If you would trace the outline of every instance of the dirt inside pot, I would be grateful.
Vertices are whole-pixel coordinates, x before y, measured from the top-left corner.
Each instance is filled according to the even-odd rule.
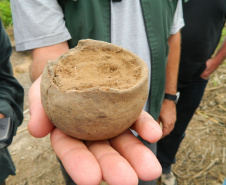
[[[86,49],[76,53],[74,55],[70,55],[66,57],[53,68],[54,73],[54,77],[53,81],[62,91],[71,90],[82,90],[91,88],[95,87],[106,88],[123,89],[127,89],[131,87],[138,82],[141,77],[141,67],[136,64],[136,60],[130,55],[126,54],[124,50],[114,51],[110,51],[106,49],[97,48],[93,47],[95,48]]]

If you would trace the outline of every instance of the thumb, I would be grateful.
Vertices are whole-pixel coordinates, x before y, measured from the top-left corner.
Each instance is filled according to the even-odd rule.
[[[40,87],[41,77],[39,77],[32,85],[30,89],[29,88],[28,98],[29,102],[30,112],[31,117],[28,125],[28,129],[31,135],[38,138],[43,137],[47,135],[51,132],[54,127],[54,126],[48,118],[45,112],[41,102]]]

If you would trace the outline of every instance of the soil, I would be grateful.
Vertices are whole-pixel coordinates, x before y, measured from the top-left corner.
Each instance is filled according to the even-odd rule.
[[[226,62],[217,70],[211,76],[202,101],[187,129],[186,136],[181,145],[176,157],[177,162],[173,166],[173,170],[178,180],[178,185],[221,185],[226,177],[226,108]],[[49,136],[39,139],[32,137],[27,130],[27,126],[29,119],[29,113],[27,95],[31,82],[29,76],[29,66],[31,62],[31,56],[30,52],[17,52],[14,50],[11,59],[14,70],[14,75],[23,86],[25,90],[24,119],[23,123],[18,129],[17,135],[14,138],[13,142],[9,148],[17,169],[17,176],[11,176],[6,180],[7,185],[63,185],[64,182],[56,156],[51,147],[49,140]],[[9,29],[8,33],[14,47],[14,43],[12,30]]]
[[[133,86],[139,81],[142,74],[141,67],[136,64],[136,60],[130,55],[126,54],[126,51],[117,49],[111,50],[111,52],[105,49],[100,47],[96,47],[92,46],[93,48],[80,46],[70,50],[65,56],[60,58],[54,62],[50,62],[49,69],[54,73],[52,79],[57,86],[63,91],[72,90],[82,90],[92,88],[105,88],[124,89],[128,89]]]

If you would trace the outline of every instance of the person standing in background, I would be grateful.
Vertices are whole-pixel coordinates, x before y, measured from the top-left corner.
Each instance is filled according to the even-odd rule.
[[[182,39],[181,54],[177,89],[180,94],[179,100],[176,105],[177,119],[175,126],[172,132],[157,143],[157,157],[159,160],[163,169],[163,175],[160,177],[163,185],[176,185],[176,179],[171,170],[171,166],[175,161],[175,157],[181,142],[185,136],[185,131],[195,111],[198,107],[202,98],[210,75],[222,64],[226,57],[226,41],[224,41],[222,45],[214,57],[211,58],[215,51],[219,43],[226,19],[226,0],[220,0],[216,1],[212,0],[190,0],[187,2],[183,2],[183,9],[185,26],[181,31]],[[164,101],[170,101],[169,99]]]

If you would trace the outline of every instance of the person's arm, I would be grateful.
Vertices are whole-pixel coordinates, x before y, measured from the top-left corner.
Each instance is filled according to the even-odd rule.
[[[30,69],[30,76],[32,81],[35,81],[42,73],[46,64],[49,60],[53,60],[57,58],[66,52],[69,48],[69,47],[67,42],[64,42],[50,46],[38,48],[32,50],[32,57],[33,55],[32,63]]]
[[[201,75],[201,78],[206,79],[208,79],[211,74],[221,65],[226,58],[226,39],[225,39],[221,47],[217,53],[214,57],[206,61],[206,68]]]
[[[176,95],[177,91],[177,84],[178,72],[180,56],[180,51],[181,37],[180,32],[177,32],[177,33],[170,36],[168,40],[169,48],[169,52],[166,70],[166,78],[165,93]],[[176,107],[174,102],[170,100],[166,99],[164,99],[161,110],[159,120],[162,124],[163,128],[163,133],[162,137],[164,137],[170,133],[173,129],[176,121]]]
[[[12,53],[12,49],[10,41],[0,19],[0,118],[6,117],[10,117],[12,119],[14,127],[13,130],[14,134],[16,134],[17,127],[22,123],[23,119],[23,110],[24,90],[22,86],[21,86],[17,80],[13,75],[13,71],[12,66],[10,61],[10,57]]]

